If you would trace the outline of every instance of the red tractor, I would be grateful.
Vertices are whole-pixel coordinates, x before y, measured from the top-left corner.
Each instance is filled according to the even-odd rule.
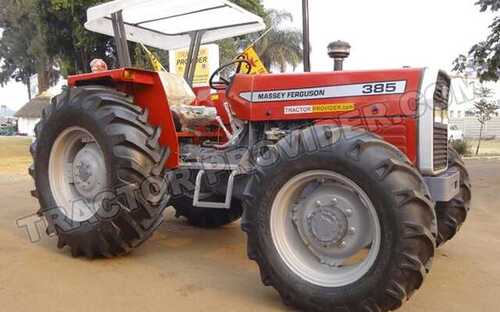
[[[260,18],[225,0],[195,1],[129,1],[117,0],[89,9],[86,27],[91,30],[114,36],[122,68],[68,77],[68,89],[53,99],[36,128],[37,138],[30,149],[35,163],[29,170],[37,185],[34,194],[42,205],[39,214],[47,219],[49,233],[58,236],[58,247],[68,246],[73,256],[110,257],[126,254],[149,238],[162,222],[164,209],[171,205],[194,226],[218,227],[241,219],[241,226],[248,236],[248,257],[258,263],[264,284],[275,288],[286,303],[305,311],[386,311],[396,309],[420,287],[429,271],[436,247],[452,238],[466,219],[471,197],[469,176],[460,157],[447,143],[447,109],[450,96],[450,79],[445,72],[425,69],[254,75],[238,73],[226,79],[219,72],[246,61],[240,60],[217,69],[209,83],[217,92],[211,93],[205,88],[190,88],[200,44],[262,30],[265,26]],[[185,79],[166,72],[154,72],[130,68],[127,39],[167,50],[190,46]]]

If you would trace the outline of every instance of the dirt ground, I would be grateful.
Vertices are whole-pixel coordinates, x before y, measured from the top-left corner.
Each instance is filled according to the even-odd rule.
[[[0,144],[0,157],[10,158],[13,163],[8,166],[0,159],[0,302],[0,311],[161,311],[287,311],[274,289],[261,285],[257,266],[246,258],[246,240],[237,223],[219,230],[203,230],[190,227],[182,220],[173,218],[171,210],[166,217],[166,221],[152,238],[129,256],[115,259],[89,260],[72,258],[67,250],[57,250],[55,239],[46,237],[33,244],[25,229],[17,226],[17,221],[31,215],[38,207],[38,203],[28,195],[34,185],[25,172],[29,158],[24,149]],[[496,311],[500,303],[500,220],[500,160],[475,160],[467,162],[473,181],[473,210],[466,224],[456,238],[438,251],[431,272],[423,286],[401,310],[406,312],[429,311],[447,312]],[[21,146],[29,143],[24,141]]]

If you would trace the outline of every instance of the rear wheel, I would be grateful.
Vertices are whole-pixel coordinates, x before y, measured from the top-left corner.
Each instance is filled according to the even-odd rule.
[[[438,202],[436,205],[436,211],[438,222],[439,233],[437,239],[438,246],[442,245],[447,241],[451,240],[457,233],[465,221],[470,208],[471,194],[471,184],[469,175],[464,163],[459,154],[451,146],[448,151],[449,165],[449,169],[457,169],[460,173],[460,189],[458,194],[449,202]]]
[[[161,132],[147,124],[147,112],[135,105],[130,97],[110,89],[96,86],[70,89],[52,100],[52,104],[44,110],[43,116],[36,128],[37,139],[31,146],[34,163],[29,170],[35,181],[36,190],[32,193],[39,199],[41,207],[38,213],[47,219],[48,226],[47,233],[58,235],[58,248],[69,246],[73,256],[83,255],[89,258],[100,256],[110,257],[125,254],[145,241],[162,222],[167,200],[166,185],[161,177],[165,162],[168,157],[168,150],[157,143]]]
[[[193,206],[193,190],[184,190],[185,194],[173,198],[171,203],[176,212],[176,217],[185,217],[189,223],[194,226],[204,228],[217,228],[234,222],[240,219],[243,213],[243,209],[241,201],[235,198],[232,199],[231,208],[227,209],[218,209],[198,207]],[[202,193],[201,196],[203,201],[216,202],[224,202],[226,196],[207,193]],[[188,171],[189,184],[194,187],[197,171]]]
[[[232,199],[232,204],[230,209],[219,209],[196,207],[192,205],[193,199],[189,197],[181,197],[174,200],[172,204],[175,208],[177,217],[185,217],[191,225],[203,228],[217,228],[234,222],[240,219],[243,212],[243,209],[240,201],[236,199]],[[205,201],[222,202],[225,200],[224,196],[218,196],[212,195],[204,198]]]
[[[397,308],[419,288],[430,268],[435,246],[436,226],[434,208],[422,177],[404,155],[392,146],[367,133],[341,128],[331,130],[316,127],[305,130],[296,144],[287,138],[279,143],[274,150],[275,160],[272,165],[257,165],[252,194],[245,202],[245,214],[241,225],[248,236],[248,256],[259,264],[263,284],[275,287],[286,303],[305,311],[389,311]],[[313,152],[309,143],[314,141],[312,136],[321,136],[320,140],[334,140],[330,144]],[[289,151],[299,145],[298,152]]]

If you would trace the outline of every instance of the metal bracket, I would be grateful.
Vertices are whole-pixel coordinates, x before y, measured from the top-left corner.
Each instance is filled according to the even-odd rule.
[[[224,203],[216,202],[200,201],[200,193],[202,178],[205,173],[205,170],[200,170],[197,175],[196,179],[195,190],[193,198],[193,206],[198,207],[210,208],[221,209],[230,209],[231,205],[232,196],[235,176],[238,174],[238,171],[234,170],[231,173],[228,179],[227,186],[226,194]]]
[[[424,179],[428,187],[432,197],[432,200],[436,202],[447,202],[454,198],[460,191],[460,173],[457,169],[453,168],[438,176],[424,176]]]
[[[128,48],[128,43],[122,15],[122,10],[111,14],[116,48],[117,50],[117,54],[120,67],[131,67],[131,60]]]
[[[199,55],[199,51],[204,33],[203,31],[197,31],[189,34],[191,39],[190,46],[188,50],[187,61],[184,74],[184,78],[192,88],[193,85],[195,72]]]

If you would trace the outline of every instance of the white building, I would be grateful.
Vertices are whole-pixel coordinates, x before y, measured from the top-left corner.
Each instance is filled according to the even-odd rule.
[[[51,98],[62,92],[62,87],[66,85],[66,80],[60,79],[58,83],[44,92],[38,95],[31,100],[18,110],[15,115],[18,119],[18,133],[30,136],[34,136],[34,129],[36,125],[41,118],[43,109],[50,104]]]
[[[36,125],[41,118],[43,109],[50,104],[51,97],[46,95],[39,95],[31,100],[22,107],[15,115],[18,119],[18,133],[23,135],[34,136],[34,129]]]
[[[471,112],[473,109],[475,102],[480,101],[476,93],[482,85],[483,86],[492,90],[492,100],[496,102],[500,107],[500,83],[486,82],[482,84],[477,78],[463,77],[452,77],[452,89],[450,105],[448,109],[449,111],[450,124],[455,125],[462,131],[467,138],[477,138],[479,135],[480,125],[476,118]],[[483,133],[484,137],[496,138],[500,138],[500,109],[492,120],[487,123]]]
[[[450,119],[460,119],[467,117],[468,113],[473,109],[474,105],[479,99],[476,94],[476,93],[482,85],[487,88],[493,90],[492,99],[500,105],[500,83],[488,82],[484,82],[483,84],[476,78],[460,77],[456,76],[452,78],[452,91],[451,100],[449,108],[449,115]]]

